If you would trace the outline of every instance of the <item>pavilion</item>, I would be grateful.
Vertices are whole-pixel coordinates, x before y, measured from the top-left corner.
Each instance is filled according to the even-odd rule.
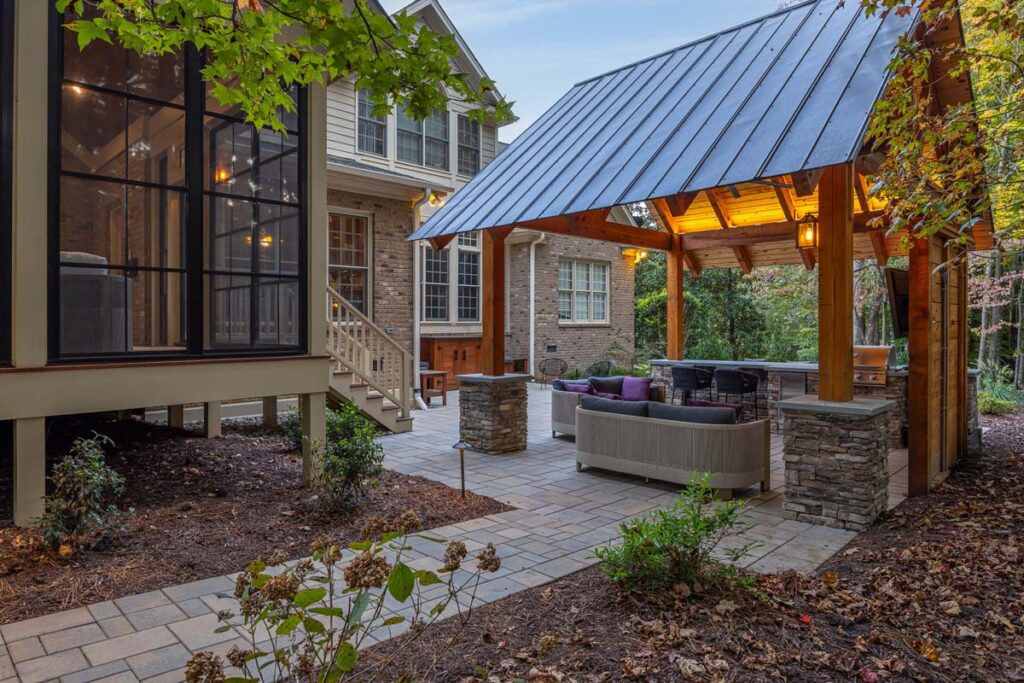
[[[955,224],[943,233],[910,241],[886,226],[884,202],[868,194],[868,179],[884,157],[866,139],[870,114],[887,85],[887,67],[900,36],[913,32],[933,45],[963,42],[962,27],[957,19],[924,36],[914,16],[865,16],[859,2],[812,0],[577,84],[450,202],[409,238],[442,247],[461,232],[482,230],[484,247],[483,372],[465,399],[493,406],[518,398],[513,391],[494,389],[517,381],[504,375],[504,240],[513,229],[520,228],[598,239],[668,253],[668,358],[684,358],[684,269],[698,277],[704,268],[799,264],[819,272],[819,391],[803,407],[819,419],[851,431],[883,407],[853,399],[853,260],[873,257],[883,264],[893,255],[909,255],[909,494],[925,494],[967,450],[967,273],[963,250],[992,248],[991,221],[976,224],[966,246]],[[972,101],[968,76],[951,77],[948,65],[937,60],[931,65],[936,105],[946,107]],[[610,208],[645,201],[660,226],[656,232],[608,220]],[[796,231],[811,225],[818,233],[809,247],[797,248]],[[496,412],[484,429],[509,429]],[[946,262],[954,264],[943,274],[936,267]]]

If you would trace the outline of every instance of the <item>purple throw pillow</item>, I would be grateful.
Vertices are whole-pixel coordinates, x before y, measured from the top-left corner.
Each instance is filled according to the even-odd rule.
[[[592,387],[588,384],[578,384],[566,383],[561,390],[573,393],[590,394],[592,393]]]
[[[623,400],[630,401],[645,401],[649,400],[650,390],[650,386],[652,382],[652,378],[643,378],[627,376],[623,378],[622,395]]]
[[[621,400],[624,398],[620,395],[615,393],[603,392],[592,392],[592,395],[602,398],[612,400]]]

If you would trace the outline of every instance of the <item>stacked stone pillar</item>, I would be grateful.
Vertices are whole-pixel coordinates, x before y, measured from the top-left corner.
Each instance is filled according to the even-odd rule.
[[[785,500],[784,513],[787,518],[808,523],[856,531],[864,530],[888,508],[888,424],[896,402],[858,398],[851,402],[839,403],[821,401],[815,396],[804,396],[779,403],[784,419]]]
[[[460,411],[460,438],[476,451],[491,454],[498,454],[524,450],[527,445],[527,387],[528,375],[513,375],[491,376],[475,374],[458,376]]]

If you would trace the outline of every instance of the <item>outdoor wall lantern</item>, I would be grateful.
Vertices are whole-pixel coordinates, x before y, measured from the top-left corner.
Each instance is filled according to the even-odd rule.
[[[460,462],[461,497],[465,498],[466,493],[465,480],[465,450],[471,446],[464,441],[461,440],[452,447],[459,450]]]
[[[638,264],[649,256],[646,250],[630,247],[624,247],[622,250],[623,255],[632,259],[634,264]]]
[[[819,244],[819,220],[814,214],[807,214],[796,222],[796,245],[798,249],[804,250],[817,248]]]

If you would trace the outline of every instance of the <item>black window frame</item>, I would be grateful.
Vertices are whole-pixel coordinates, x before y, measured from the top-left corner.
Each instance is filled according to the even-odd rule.
[[[0,290],[0,366],[10,365],[12,360],[13,326],[13,215],[12,181],[13,171],[13,131],[14,47],[15,25],[14,0],[0,0]]]
[[[50,16],[48,43],[48,255],[48,357],[51,364],[68,364],[233,358],[298,356],[312,354],[308,332],[309,271],[308,256],[309,203],[307,159],[309,126],[306,88],[297,89],[297,128],[290,132],[298,137],[298,205],[299,209],[298,242],[298,343],[293,346],[259,346],[228,348],[206,348],[210,307],[206,302],[207,268],[204,260],[207,248],[205,198],[212,197],[257,201],[268,204],[285,203],[210,191],[206,188],[205,171],[210,158],[204,145],[205,121],[210,115],[207,109],[207,87],[199,72],[203,65],[203,55],[193,46],[186,47],[184,57],[185,72],[184,95],[186,161],[183,204],[185,219],[185,261],[183,270],[185,289],[185,349],[169,351],[140,351],[63,355],[60,351],[60,188],[62,176],[103,180],[103,176],[61,170],[62,105],[61,94],[64,83],[64,31],[62,14],[54,9]],[[255,321],[250,320],[253,334],[259,335]],[[129,186],[147,184],[120,179]],[[219,118],[238,118],[230,114],[219,114]]]

